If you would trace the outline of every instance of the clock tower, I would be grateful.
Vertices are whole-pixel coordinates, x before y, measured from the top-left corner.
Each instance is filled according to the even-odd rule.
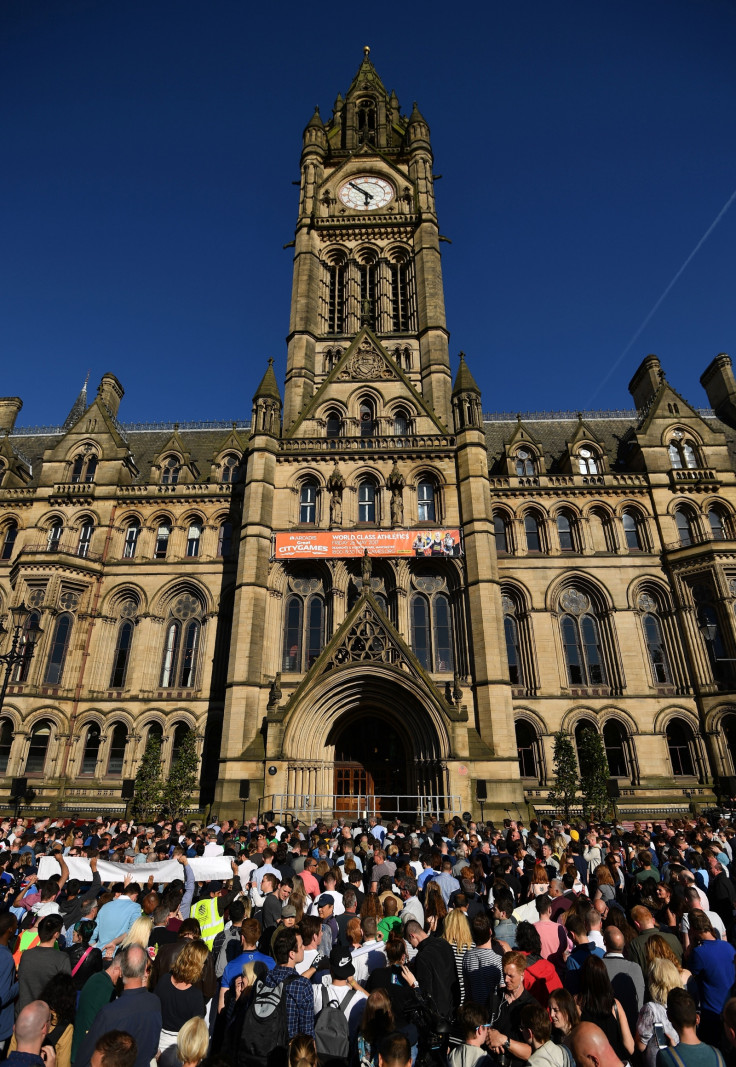
[[[270,365],[253,400],[217,796],[221,811],[237,809],[239,787],[251,805],[324,817],[365,811],[456,814],[471,808],[480,790],[496,813],[512,802],[522,802],[490,504],[488,465],[479,392],[464,360],[452,386],[428,125],[416,105],[404,116],[395,93],[386,90],[366,50],[355,79],[324,122],[317,109],[304,130],[284,399]]]
[[[382,341],[443,424],[449,427],[451,382],[429,135],[429,128],[415,104],[409,117],[402,115],[396,93],[388,93],[369,58],[370,48],[364,48],[364,58],[345,98],[338,94],[330,120],[323,122],[317,108],[303,134],[299,209],[296,236],[283,427],[290,429],[360,327],[365,325]]]

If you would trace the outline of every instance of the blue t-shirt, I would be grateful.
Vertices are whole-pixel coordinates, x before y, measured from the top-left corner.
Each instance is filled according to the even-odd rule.
[[[696,980],[700,994],[701,1009],[720,1014],[730,993],[734,980],[734,960],[736,950],[730,943],[721,940],[715,941],[707,940],[698,945],[692,953],[691,962],[691,971]]]
[[[275,962],[272,958],[257,951],[251,951],[243,953],[230,962],[225,969],[222,979],[222,985],[228,989],[236,977],[242,974],[242,969],[246,964],[259,961],[265,964],[269,971],[274,968]]]

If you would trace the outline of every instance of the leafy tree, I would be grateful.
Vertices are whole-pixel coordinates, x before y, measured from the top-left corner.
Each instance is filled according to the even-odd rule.
[[[579,744],[580,774],[580,784],[583,796],[583,811],[586,819],[589,815],[602,820],[607,813],[610,805],[607,790],[607,782],[610,774],[602,737],[598,731],[591,728],[585,728],[581,733]]]
[[[197,785],[199,763],[196,748],[196,738],[194,732],[190,730],[183,737],[162,790],[162,806],[164,811],[169,818],[174,818],[180,815],[189,802],[191,796]]]
[[[578,786],[578,770],[574,747],[571,737],[563,728],[554,734],[553,757],[554,784],[549,794],[549,801],[562,808],[566,819],[569,819],[570,807],[574,801]]]
[[[162,776],[161,743],[160,738],[149,733],[147,744],[136,775],[131,813],[133,820],[148,821],[157,818],[160,812],[163,783]]]

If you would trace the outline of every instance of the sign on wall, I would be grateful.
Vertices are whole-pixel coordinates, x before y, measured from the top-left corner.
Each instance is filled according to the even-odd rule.
[[[431,530],[372,530],[276,532],[273,536],[273,559],[362,557],[366,549],[371,557],[447,558],[462,556],[462,548],[460,530],[456,528],[442,528]]]

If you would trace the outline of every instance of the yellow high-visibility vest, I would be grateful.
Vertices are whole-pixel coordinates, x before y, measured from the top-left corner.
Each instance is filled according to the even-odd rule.
[[[219,915],[216,898],[204,898],[193,905],[190,911],[191,916],[199,921],[201,930],[201,936],[211,951],[218,933],[224,930],[225,923],[223,916]]]

